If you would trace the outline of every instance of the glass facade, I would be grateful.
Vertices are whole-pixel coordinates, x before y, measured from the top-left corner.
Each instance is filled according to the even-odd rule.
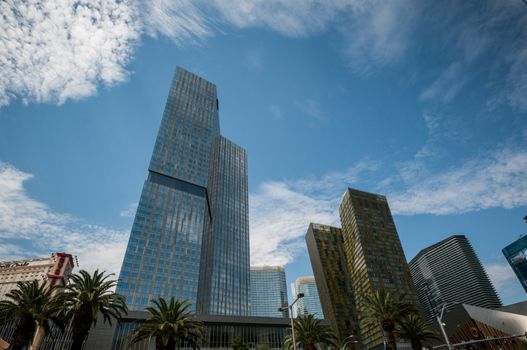
[[[324,316],[330,323],[334,331],[338,336],[341,344],[345,338],[353,334],[358,338],[359,335],[355,331],[359,328],[355,303],[350,276],[348,269],[344,246],[342,231],[340,228],[324,225],[311,223],[306,234],[306,240],[307,246]]]
[[[218,316],[214,317],[197,317],[196,319],[203,322],[205,329],[204,335],[199,345],[201,349],[229,349],[235,338],[240,337],[247,346],[252,349],[262,345],[272,349],[282,349],[285,337],[290,334],[289,320],[285,319],[282,320],[259,317],[247,317]],[[144,341],[135,344],[131,344],[131,334],[143,321],[142,319],[122,319],[118,324],[116,328],[112,346],[112,350],[151,350],[155,349],[154,340],[148,342]],[[189,348],[186,344],[182,344],[181,349],[185,349]]]
[[[344,245],[349,270],[357,307],[360,313],[362,298],[370,292],[383,288],[396,293],[405,294],[409,302],[417,305],[414,287],[408,266],[388,204],[386,197],[349,188],[345,193],[339,211],[342,227]],[[358,318],[363,345],[369,349],[383,346],[383,335],[380,327],[368,328]]]
[[[230,252],[247,271],[249,255],[247,212],[247,164],[245,151],[220,136],[217,93],[215,85],[178,67],[174,76],[149,166],[147,179],[143,187],[117,286],[117,292],[125,297],[130,310],[141,310],[148,306],[151,300],[158,297],[187,299],[197,309],[199,285],[204,282],[200,275],[203,259],[202,252],[203,236],[209,242],[208,236],[218,235],[219,241],[232,238],[235,231],[242,243],[233,243]],[[248,305],[246,298],[248,286],[247,273],[241,268],[226,270],[232,283],[222,285],[215,291],[232,302],[236,297],[239,302],[238,309],[217,307],[218,312],[247,313]],[[225,260],[209,258],[205,264],[223,264]],[[207,254],[222,254],[227,251],[220,252],[206,245]],[[210,180],[227,179],[210,188]],[[241,292],[233,296],[234,282]],[[213,218],[213,211],[218,212],[218,218]],[[231,181],[231,175],[237,178]],[[212,201],[217,204],[213,208]]]
[[[247,155],[245,150],[220,135],[216,140],[213,146],[209,176],[209,194],[213,221],[206,223],[205,234],[202,247],[198,310],[199,314],[218,315],[249,315],[249,295],[250,273],[249,241],[248,202],[248,184]]]
[[[501,302],[490,280],[469,241],[464,235],[454,235],[420,251],[410,262],[409,266],[417,293],[418,299],[425,316],[429,321],[433,321],[445,303],[445,312],[452,310],[456,304],[462,303],[487,308],[498,308],[502,306]]]
[[[514,271],[521,284],[527,293],[527,236],[523,236],[503,249],[502,251],[505,257]]]
[[[300,293],[304,293],[304,297],[299,299],[296,305],[296,312],[298,316],[307,315],[312,315],[316,318],[320,319],[324,319],[324,314],[320,302],[319,294],[316,285],[314,276],[306,276],[297,278],[294,285],[295,289],[295,296]]]
[[[251,315],[263,317],[289,317],[288,311],[279,311],[278,309],[288,304],[285,271],[283,267],[279,266],[267,266],[251,266],[250,271]]]

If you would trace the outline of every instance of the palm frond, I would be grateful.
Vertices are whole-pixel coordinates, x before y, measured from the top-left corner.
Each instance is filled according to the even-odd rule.
[[[30,282],[18,282],[17,287],[6,294],[6,299],[0,302],[0,323],[15,321],[17,325],[14,336],[14,342],[19,346],[24,346],[30,339],[37,325],[41,326],[45,333],[49,332],[52,326],[55,325],[62,331],[64,330],[64,324],[63,309],[62,305],[57,297],[53,295],[53,290],[49,288],[45,282],[34,281]]]
[[[424,321],[419,314],[415,313],[409,313],[402,318],[396,328],[396,333],[399,338],[407,340],[415,340],[424,341],[430,339],[439,339],[437,333],[433,331],[429,324]]]
[[[295,338],[297,348],[312,349],[318,346],[330,346],[337,347],[337,339],[333,331],[329,327],[322,324],[320,320],[316,319],[313,315],[299,316],[295,321]],[[292,335],[285,338],[285,346],[291,350],[293,347]]]
[[[156,344],[164,348],[169,348],[173,345],[179,348],[184,342],[194,349],[199,349],[199,343],[202,337],[204,330],[203,324],[192,319],[193,315],[189,310],[190,304],[186,301],[181,301],[172,297],[168,303],[164,298],[159,298],[151,301],[153,305],[144,309],[150,314],[149,319],[133,332],[132,340],[132,344],[141,341],[148,341],[152,339],[156,339]]]

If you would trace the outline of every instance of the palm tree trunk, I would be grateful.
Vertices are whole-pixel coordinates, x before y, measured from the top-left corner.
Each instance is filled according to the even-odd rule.
[[[72,339],[73,341],[70,350],[81,350],[86,339],[88,335],[90,329],[93,323],[93,318],[92,311],[89,305],[82,305],[79,309],[74,316],[72,323],[72,328],[73,334]]]
[[[87,329],[82,329],[74,330],[72,339],[73,341],[70,350],[81,350],[88,335],[89,328]]]
[[[84,343],[85,337],[86,336],[79,335],[75,336],[74,334],[73,339],[73,341],[71,346],[71,350],[81,350]]]
[[[11,350],[19,350],[24,348],[27,344],[31,338],[34,333],[34,328],[35,326],[33,320],[30,318],[22,318],[18,323],[15,330],[11,344]]]
[[[416,339],[411,339],[411,345],[413,350],[422,350],[422,344],[420,340]]]
[[[396,339],[393,331],[389,331],[388,334],[388,338],[389,346],[391,350],[397,350]]]
[[[163,344],[162,340],[158,337],[156,337],[155,344],[155,346],[156,350],[175,350],[175,344],[173,341],[169,340],[168,344],[166,345]]]
[[[39,347],[45,333],[45,330],[43,326],[37,323],[36,328],[36,330],[33,339],[30,349],[31,350],[38,350]]]

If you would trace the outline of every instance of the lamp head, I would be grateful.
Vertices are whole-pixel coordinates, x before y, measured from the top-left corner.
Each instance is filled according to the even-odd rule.
[[[298,300],[299,299],[304,297],[304,293],[298,293],[297,296]]]

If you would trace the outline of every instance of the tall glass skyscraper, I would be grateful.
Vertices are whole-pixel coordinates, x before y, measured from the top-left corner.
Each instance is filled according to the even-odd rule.
[[[266,265],[262,266],[251,266],[250,271],[251,311],[251,316],[270,317],[288,317],[288,311],[279,311],[280,308],[288,304],[286,282],[285,271],[283,267],[279,266],[271,266]]]
[[[220,135],[216,140],[213,146],[208,186],[213,220],[206,223],[202,246],[200,279],[198,301],[198,312],[202,314],[227,315],[249,315],[249,296],[250,274],[248,204],[248,186],[247,155],[244,149]]]
[[[308,315],[308,314],[312,315],[316,318],[320,319],[324,319],[324,314],[320,302],[319,294],[316,285],[314,276],[303,276],[296,279],[294,286],[295,292],[295,296],[300,293],[304,293],[304,297],[299,299],[296,306],[296,311],[298,316]]]
[[[178,67],[174,76],[154,148],[125,255],[116,291],[125,297],[130,310],[141,310],[149,304],[150,300],[159,296],[187,299],[203,314],[236,314],[243,315],[248,313],[248,287],[249,251],[247,214],[247,157],[244,150],[220,136],[217,93],[214,84]],[[201,291],[199,287],[204,288],[214,285],[218,288],[214,297],[209,299],[205,290]],[[224,255],[231,255],[231,264],[223,270]],[[237,309],[223,307],[225,303],[236,299]],[[202,250],[215,256],[203,257]],[[232,294],[235,287],[241,292]],[[213,182],[227,178],[227,182]],[[205,276],[200,276],[200,272],[206,271]]]

